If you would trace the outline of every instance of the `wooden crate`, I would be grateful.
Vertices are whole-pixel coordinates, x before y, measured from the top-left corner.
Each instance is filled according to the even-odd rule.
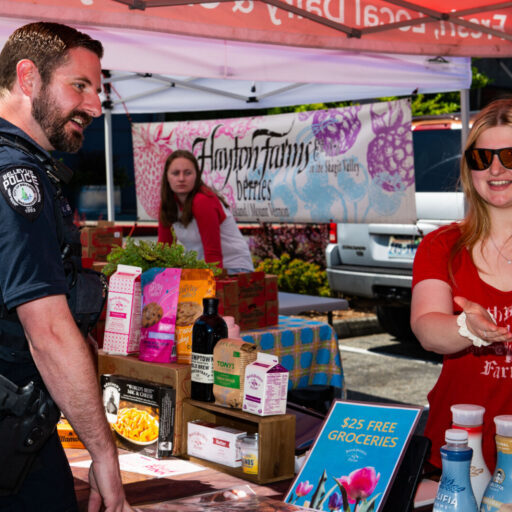
[[[290,414],[279,415],[262,417],[244,412],[238,409],[227,408],[210,403],[197,401],[188,398],[183,401],[183,431],[181,453],[190,460],[201,464],[259,484],[268,483],[293,478],[294,474],[295,446],[295,416]],[[187,451],[188,422],[198,419],[252,433],[258,433],[259,442],[258,451],[258,475],[245,474],[241,467],[235,468],[186,455]]]

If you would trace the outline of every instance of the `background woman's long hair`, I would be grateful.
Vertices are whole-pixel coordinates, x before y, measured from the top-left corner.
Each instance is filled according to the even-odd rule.
[[[464,219],[459,224],[461,236],[452,248],[450,260],[450,274],[453,279],[451,264],[457,253],[466,247],[471,255],[474,247],[478,241],[486,241],[490,235],[491,223],[487,204],[475,189],[472,178],[472,171],[469,167],[463,154],[461,160],[460,180],[468,206],[468,210]],[[487,129],[498,126],[512,126],[512,99],[495,100],[480,111],[473,123],[464,150],[472,148],[480,135]]]
[[[171,227],[173,223],[179,221],[186,227],[193,220],[192,205],[194,196],[200,191],[208,195],[215,195],[227,208],[229,207],[224,198],[202,182],[202,175],[197,160],[193,153],[187,150],[179,149],[172,152],[166,160],[164,167],[164,172],[162,177],[160,195],[161,202],[159,218],[162,225],[166,227]],[[178,158],[185,158],[193,164],[196,172],[196,177],[193,189],[187,196],[182,210],[180,211],[177,200],[174,193],[170,188],[167,177],[167,171],[172,162]]]

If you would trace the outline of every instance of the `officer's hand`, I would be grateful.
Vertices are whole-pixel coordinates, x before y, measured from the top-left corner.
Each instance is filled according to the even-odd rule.
[[[99,512],[103,504],[105,512],[134,512],[126,500],[119,473],[114,465],[93,462],[90,467],[89,473],[90,493],[88,505],[88,512]]]

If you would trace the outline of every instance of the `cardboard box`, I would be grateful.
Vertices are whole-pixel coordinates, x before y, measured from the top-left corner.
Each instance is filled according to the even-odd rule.
[[[123,356],[107,354],[103,350],[99,350],[98,357],[98,374],[115,374],[141,380],[145,380],[171,387],[176,391],[174,438],[173,455],[180,455],[182,445],[181,441],[183,431],[182,416],[183,399],[190,397],[190,365],[174,363],[151,363],[139,360],[136,355]]]
[[[266,301],[278,301],[278,275],[266,274],[265,277],[265,297]]]
[[[226,307],[234,306],[238,304],[239,300],[239,287],[237,279],[229,278],[231,279],[216,279],[216,296],[222,304]]]
[[[220,426],[199,420],[188,422],[187,454],[231,467],[241,467],[241,454],[238,441],[248,433],[239,430],[224,426]]]
[[[266,326],[266,309],[264,297],[260,301],[258,298],[256,303],[254,298],[241,299],[239,305],[239,324],[242,331],[264,327]]]
[[[244,393],[244,397],[242,409],[244,411],[263,416],[279,414],[284,414],[286,410],[288,383],[289,374],[287,370],[279,364],[279,360],[276,355],[258,352],[256,361],[246,366]]]
[[[101,378],[101,387],[103,395],[103,402],[107,419],[112,428],[117,445],[122,448],[156,458],[163,458],[171,456],[173,451],[175,412],[176,392],[173,388],[146,381],[115,375],[103,374]]]
[[[139,348],[141,328],[141,267],[119,264],[114,274],[110,277],[107,304],[106,321],[103,348],[108,353],[124,355],[137,352]]]
[[[267,301],[265,305],[265,321],[267,326],[278,325],[279,320],[278,315],[279,317],[278,308],[278,300],[272,301]]]
[[[239,299],[253,299],[256,301],[264,302],[265,298],[265,272],[249,272],[247,273],[235,274],[238,282],[239,294]]]
[[[74,430],[67,420],[62,417],[59,421],[57,425],[57,430],[61,443],[64,448],[70,448],[85,449],[85,447],[78,437]]]

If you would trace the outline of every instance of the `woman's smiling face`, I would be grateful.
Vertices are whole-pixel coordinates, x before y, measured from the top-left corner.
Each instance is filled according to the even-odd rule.
[[[480,196],[491,206],[501,208],[512,207],[512,171],[504,167],[501,163],[497,155],[494,155],[491,165],[488,169],[481,171],[472,171],[472,178],[474,187]],[[474,148],[500,149],[501,148],[512,147],[512,127],[503,125],[490,128],[481,133],[475,143]]]

